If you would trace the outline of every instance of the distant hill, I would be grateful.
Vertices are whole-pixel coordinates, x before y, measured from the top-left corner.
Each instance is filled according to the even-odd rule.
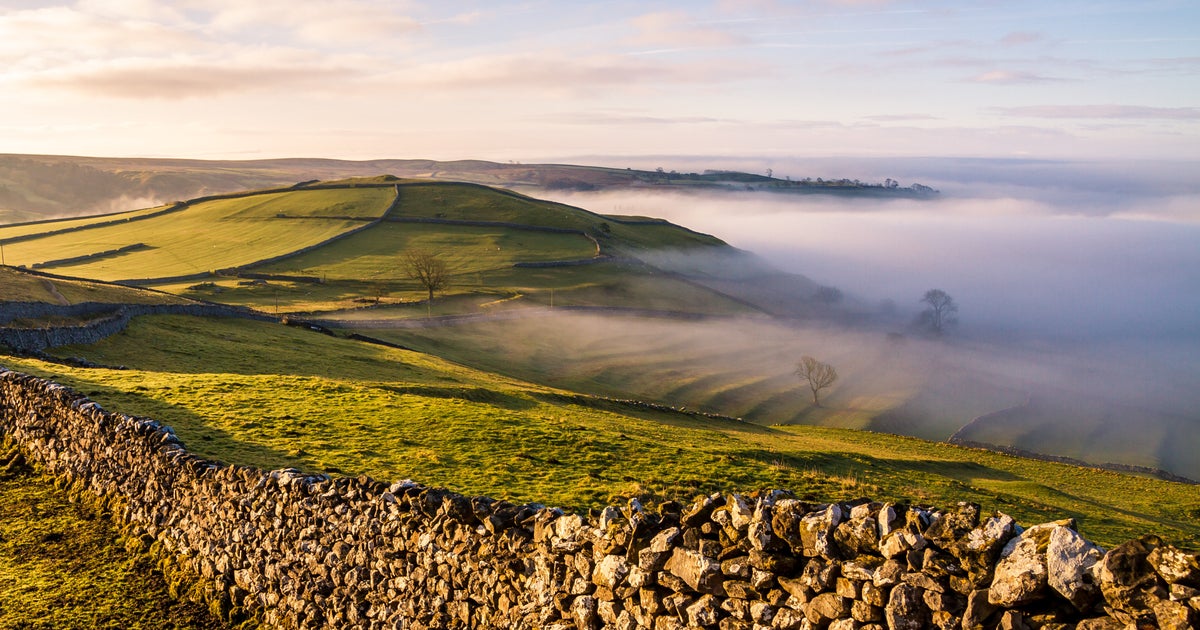
[[[581,307],[713,315],[744,314],[800,315],[811,309],[818,286],[802,276],[780,272],[715,238],[654,218],[609,216],[481,185],[375,176],[200,198],[145,210],[83,218],[0,226],[0,243],[6,262],[65,276],[154,286],[176,294],[283,313],[324,312],[324,317],[361,316],[347,311],[369,304],[371,318],[388,319],[441,315],[486,314],[518,307]],[[447,265],[450,278],[430,309],[423,288],[409,276],[404,256],[412,249],[432,252]]]
[[[555,164],[513,164],[477,160],[441,161],[414,159],[393,159],[358,161],[301,158],[237,161],[25,155],[0,154],[0,224],[128,210],[213,194],[289,185],[308,180],[331,180],[389,173],[402,177],[478,183],[495,186],[553,190],[600,190],[642,188],[693,190],[747,190],[778,193],[855,195],[923,198],[937,193],[918,184],[902,188],[891,182],[873,184],[844,179],[811,178],[792,180],[731,171],[684,173]]]

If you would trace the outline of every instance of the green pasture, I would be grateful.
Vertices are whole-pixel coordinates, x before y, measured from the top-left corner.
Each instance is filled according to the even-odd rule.
[[[724,246],[723,242],[711,236],[699,234],[669,223],[650,225],[623,225],[613,218],[594,214],[568,205],[536,199],[515,193],[473,185],[448,183],[403,185],[400,206],[393,216],[505,222],[546,227],[577,230],[594,235],[600,240],[602,248],[607,246],[615,250],[606,254],[657,249],[664,250]]]
[[[286,466],[351,475],[366,473],[384,480],[407,478],[468,493],[584,508],[635,495],[648,500],[689,499],[704,492],[785,487],[812,501],[868,497],[943,505],[971,499],[1030,523],[1065,516],[1077,517],[1085,534],[1107,544],[1153,531],[1182,544],[1198,543],[1200,498],[1193,487],[1119,474],[1026,460],[889,435],[820,427],[767,427],[682,413],[663,413],[574,394],[464,367],[429,355],[336,338],[278,324],[179,317],[143,317],[124,332],[92,346],[59,348],[57,354],[128,366],[128,370],[80,369],[24,358],[3,358],[10,367],[53,378],[87,393],[109,409],[152,416],[172,425],[192,451],[224,461],[273,468]]]
[[[434,251],[446,262],[454,284],[469,284],[471,274],[511,268],[514,263],[585,259],[595,256],[595,245],[583,235],[539,232],[504,228],[386,222],[308,253],[255,269],[267,273],[311,275],[334,280],[408,280],[404,253],[414,250]]]
[[[43,221],[23,224],[0,226],[0,241],[11,238],[36,234],[118,220],[133,220],[164,210],[165,206],[147,208],[110,214],[96,215],[80,218],[47,222]]]
[[[147,291],[111,284],[46,277],[25,273],[11,267],[0,267],[0,303],[11,301],[46,302],[56,304],[68,303],[99,302],[117,304],[163,304],[186,303],[187,299],[164,293]]]
[[[51,268],[55,273],[106,280],[144,278],[183,275],[242,265],[287,253],[324,240],[363,225],[363,221],[343,218],[323,218],[347,216],[367,220],[380,216],[394,198],[392,188],[359,188],[346,190],[294,191],[204,202],[180,211],[145,220],[95,228],[12,243],[5,246],[6,263],[17,265],[27,265],[106,251],[139,243],[146,244],[146,248],[117,255]]]

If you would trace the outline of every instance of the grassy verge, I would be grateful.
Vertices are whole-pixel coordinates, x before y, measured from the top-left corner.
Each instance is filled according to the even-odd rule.
[[[129,554],[107,518],[90,507],[68,501],[51,480],[26,469],[0,475],[0,627],[29,630],[81,630],[99,628],[119,628],[127,630],[218,630],[226,627],[212,618],[202,606],[172,598],[165,580],[147,556]]]

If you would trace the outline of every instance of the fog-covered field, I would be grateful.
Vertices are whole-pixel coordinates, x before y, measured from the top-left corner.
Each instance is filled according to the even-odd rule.
[[[906,429],[925,416],[940,426],[953,425],[955,415],[1017,397],[1025,402],[973,424],[959,436],[1092,460],[1161,466],[1186,475],[1200,476],[1200,276],[1200,182],[1191,176],[1198,165],[1173,163],[1078,163],[990,160],[877,160],[845,161],[733,161],[728,167],[772,167],[776,176],[849,177],[874,182],[890,177],[905,185],[915,181],[940,189],[941,195],[933,201],[726,193],[706,196],[637,192],[557,194],[557,199],[601,213],[661,216],[752,251],[779,267],[841,289],[851,300],[897,314],[892,325],[899,333],[915,334],[904,325],[920,311],[919,299],[927,288],[942,288],[957,301],[959,324],[939,343],[949,369],[898,410],[875,421],[875,428],[930,434]],[[682,171],[702,167],[663,160],[664,166]],[[980,404],[962,405],[963,396],[978,398]]]

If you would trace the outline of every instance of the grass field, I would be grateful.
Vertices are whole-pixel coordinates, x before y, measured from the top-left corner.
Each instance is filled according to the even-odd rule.
[[[28,471],[0,474],[0,628],[40,630],[90,630],[98,628],[120,628],[130,630],[216,630],[225,628],[201,606],[173,598],[164,579],[147,556],[129,554],[109,520],[90,507],[68,501],[49,479]]]
[[[416,249],[439,253],[448,266],[454,284],[462,286],[471,282],[473,274],[511,268],[513,263],[584,259],[591,258],[596,254],[594,244],[582,235],[525,231],[491,227],[453,226],[403,223],[383,223],[376,227],[341,240],[306,254],[257,269],[267,273],[292,273],[317,276],[333,280],[366,280],[409,281],[403,257],[406,252]]]
[[[53,231],[72,228],[123,219],[134,219],[163,210],[166,206],[157,206],[149,208],[134,210],[112,214],[99,215],[75,219],[68,219],[50,222],[38,222],[19,225],[10,225],[0,226],[0,241],[12,238]]]
[[[85,302],[98,302],[118,304],[163,304],[184,303],[188,300],[165,293],[146,291],[122,286],[92,282],[51,278],[25,273],[11,267],[0,267],[0,303],[10,301],[46,302],[60,304],[64,301],[69,304]]]
[[[882,434],[817,427],[765,427],[678,413],[653,412],[573,395],[466,368],[428,355],[338,339],[276,324],[169,317],[139,318],[128,331],[93,346],[61,348],[56,352],[108,364],[125,364],[130,370],[76,369],[29,359],[5,358],[10,367],[51,377],[84,391],[109,408],[159,418],[173,425],[189,448],[210,458],[271,468],[289,466],[390,479],[409,478],[466,492],[526,501],[534,500],[580,508],[600,505],[622,496],[688,499],[704,491],[787,487],[812,500],[846,499],[861,496],[945,505],[971,499],[1030,523],[1065,516],[1077,517],[1085,534],[1107,544],[1153,531],[1184,545],[1200,542],[1200,496],[1193,486],[1021,459]]]
[[[363,224],[361,220],[316,217],[353,217],[368,219],[380,216],[395,196],[392,188],[362,188],[347,190],[324,190],[285,192],[206,202],[160,217],[17,242],[4,246],[8,264],[25,265],[92,254],[141,243],[147,248],[114,256],[52,267],[55,273],[106,280],[129,279],[183,275],[241,265],[283,254],[319,242]],[[55,224],[43,224],[48,232]]]
[[[577,230],[595,235],[601,240],[602,247],[606,245],[615,250],[604,253],[625,253],[642,251],[718,247],[725,246],[719,239],[687,230],[671,224],[653,225],[624,225],[611,219],[570,206],[473,185],[442,183],[403,186],[401,204],[394,216],[505,222],[554,228]]]

